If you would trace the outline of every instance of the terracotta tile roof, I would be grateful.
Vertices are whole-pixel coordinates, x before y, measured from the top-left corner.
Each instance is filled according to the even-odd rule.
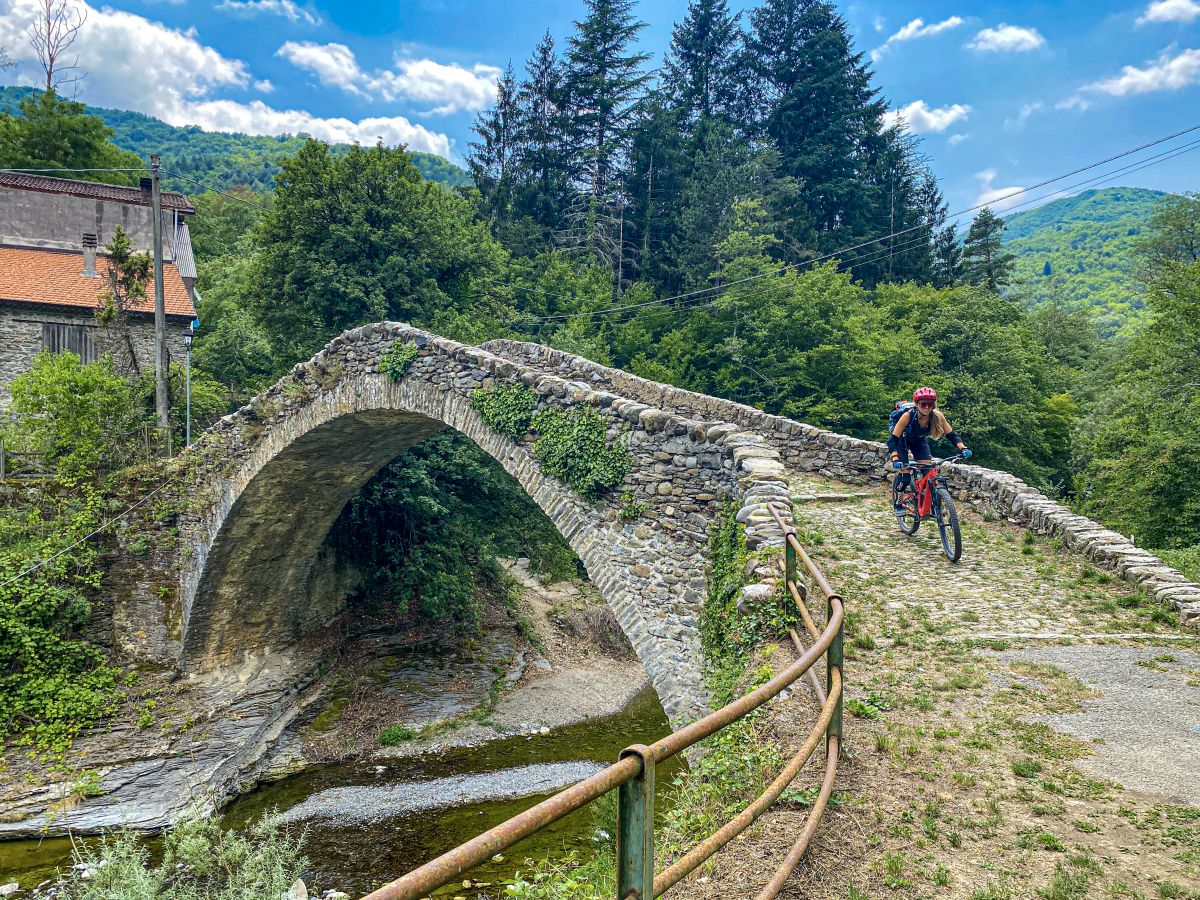
[[[105,184],[0,170],[0,188],[10,188],[60,194],[130,204],[150,206],[149,194],[136,187]],[[163,209],[177,209],[187,214],[193,214],[197,211],[185,195],[175,192],[163,191],[160,196]]]
[[[107,258],[98,254],[96,265],[99,277],[83,276],[83,254],[79,252],[0,246],[0,301],[8,301],[95,309],[98,295],[107,288]],[[164,300],[167,315],[195,317],[195,310],[178,270],[173,264],[167,262],[164,266]],[[135,306],[135,311],[152,313],[154,308],[153,278],[147,286],[146,298]]]

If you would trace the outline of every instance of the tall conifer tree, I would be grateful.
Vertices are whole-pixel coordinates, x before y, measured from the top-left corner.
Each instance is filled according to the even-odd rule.
[[[686,123],[690,125],[703,119],[714,118],[732,119],[737,89],[736,58],[741,37],[737,15],[730,13],[726,0],[691,0],[685,20],[675,25],[671,45],[664,63],[662,78],[663,89],[671,104],[682,111]]]
[[[478,114],[473,129],[480,139],[470,142],[467,163],[473,178],[484,200],[486,210],[497,225],[508,220],[511,215],[515,157],[517,150],[517,89],[511,63],[498,83],[496,104]]]
[[[649,76],[642,68],[650,54],[632,51],[631,46],[646,24],[635,19],[632,12],[636,0],[585,0],[589,15],[575,23],[577,33],[571,38],[567,61],[568,80],[574,111],[575,131],[584,153],[582,176],[586,188],[596,202],[606,203],[618,184],[616,179],[634,120],[637,99]]]
[[[1002,237],[1007,225],[986,206],[976,216],[971,225],[964,243],[962,256],[963,278],[967,283],[983,286],[996,293],[1011,281],[1015,258],[1014,254],[1003,249]]]
[[[561,214],[570,199],[572,181],[578,176],[579,154],[570,141],[570,107],[564,76],[551,34],[548,30],[526,63],[527,76],[517,91],[519,163],[524,182],[517,203],[519,212],[532,218],[542,228],[544,239],[561,226]]]

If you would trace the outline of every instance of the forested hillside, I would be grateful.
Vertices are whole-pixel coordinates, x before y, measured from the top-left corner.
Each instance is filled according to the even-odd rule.
[[[1116,187],[1088,191],[1005,217],[1005,247],[1016,255],[1013,291],[1033,306],[1057,303],[1073,308],[1094,308],[1101,331],[1110,335],[1126,324],[1145,306],[1144,285],[1134,275],[1136,242],[1146,228],[1156,203],[1164,196],[1161,192],[1138,188]]]
[[[88,113],[100,117],[113,132],[112,141],[117,147],[134,152],[145,162],[153,152],[161,156],[164,169],[187,176],[192,180],[166,178],[168,188],[190,192],[207,188],[225,189],[234,186],[246,186],[258,192],[270,190],[282,159],[296,155],[306,138],[295,136],[263,136],[204,131],[196,127],[177,127],[137,112],[107,108],[85,107]],[[414,164],[426,179],[456,187],[470,185],[471,179],[465,170],[434,154],[412,153]],[[31,87],[0,87],[0,111],[14,111],[21,98],[33,92]],[[340,150],[345,151],[345,145],[334,145]]]

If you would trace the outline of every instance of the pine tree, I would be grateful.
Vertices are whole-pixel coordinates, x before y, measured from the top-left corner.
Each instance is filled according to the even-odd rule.
[[[963,278],[967,283],[983,286],[994,292],[998,292],[1011,281],[1015,260],[1015,255],[1003,249],[1002,236],[1006,228],[1005,223],[985,206],[973,220],[964,243],[962,256]]]
[[[584,153],[582,180],[595,203],[604,204],[611,200],[635,115],[637,97],[649,78],[642,68],[650,54],[630,51],[630,47],[646,24],[636,20],[631,14],[636,0],[586,0],[588,15],[576,24],[576,34],[571,38],[567,62],[567,75],[574,116],[575,134]]]
[[[737,91],[736,57],[742,35],[738,26],[739,14],[730,14],[726,0],[691,0],[684,22],[675,25],[671,45],[665,60],[662,78],[663,90],[672,105],[683,112],[684,121],[690,125],[704,119],[717,118],[732,120]]]
[[[498,224],[509,219],[511,214],[517,130],[517,90],[511,63],[497,85],[497,98],[495,104],[477,116],[473,129],[480,139],[470,142],[467,162],[475,183],[483,198],[484,207],[494,222]]]
[[[867,185],[868,167],[885,150],[880,127],[885,108],[861,55],[853,51],[846,23],[826,0],[769,0],[750,14],[751,27],[742,61],[756,87],[750,110],[760,136],[771,139],[779,149],[783,173],[801,180],[813,225],[821,232],[862,230],[871,202]]]
[[[516,141],[522,182],[517,202],[517,213],[530,217],[541,227],[543,242],[561,225],[561,213],[569,202],[572,182],[578,175],[579,154],[570,141],[570,111],[562,67],[557,57],[553,38],[548,30],[526,63],[526,77],[517,91],[518,123]]]
[[[962,275],[962,249],[957,238],[957,226],[949,225],[937,232],[933,242],[932,283],[936,288],[954,287],[961,283]]]

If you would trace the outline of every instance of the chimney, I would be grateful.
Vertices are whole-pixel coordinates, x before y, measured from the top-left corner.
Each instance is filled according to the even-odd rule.
[[[97,235],[90,233],[86,233],[82,235],[83,258],[83,276],[94,277],[97,275],[96,269]]]

